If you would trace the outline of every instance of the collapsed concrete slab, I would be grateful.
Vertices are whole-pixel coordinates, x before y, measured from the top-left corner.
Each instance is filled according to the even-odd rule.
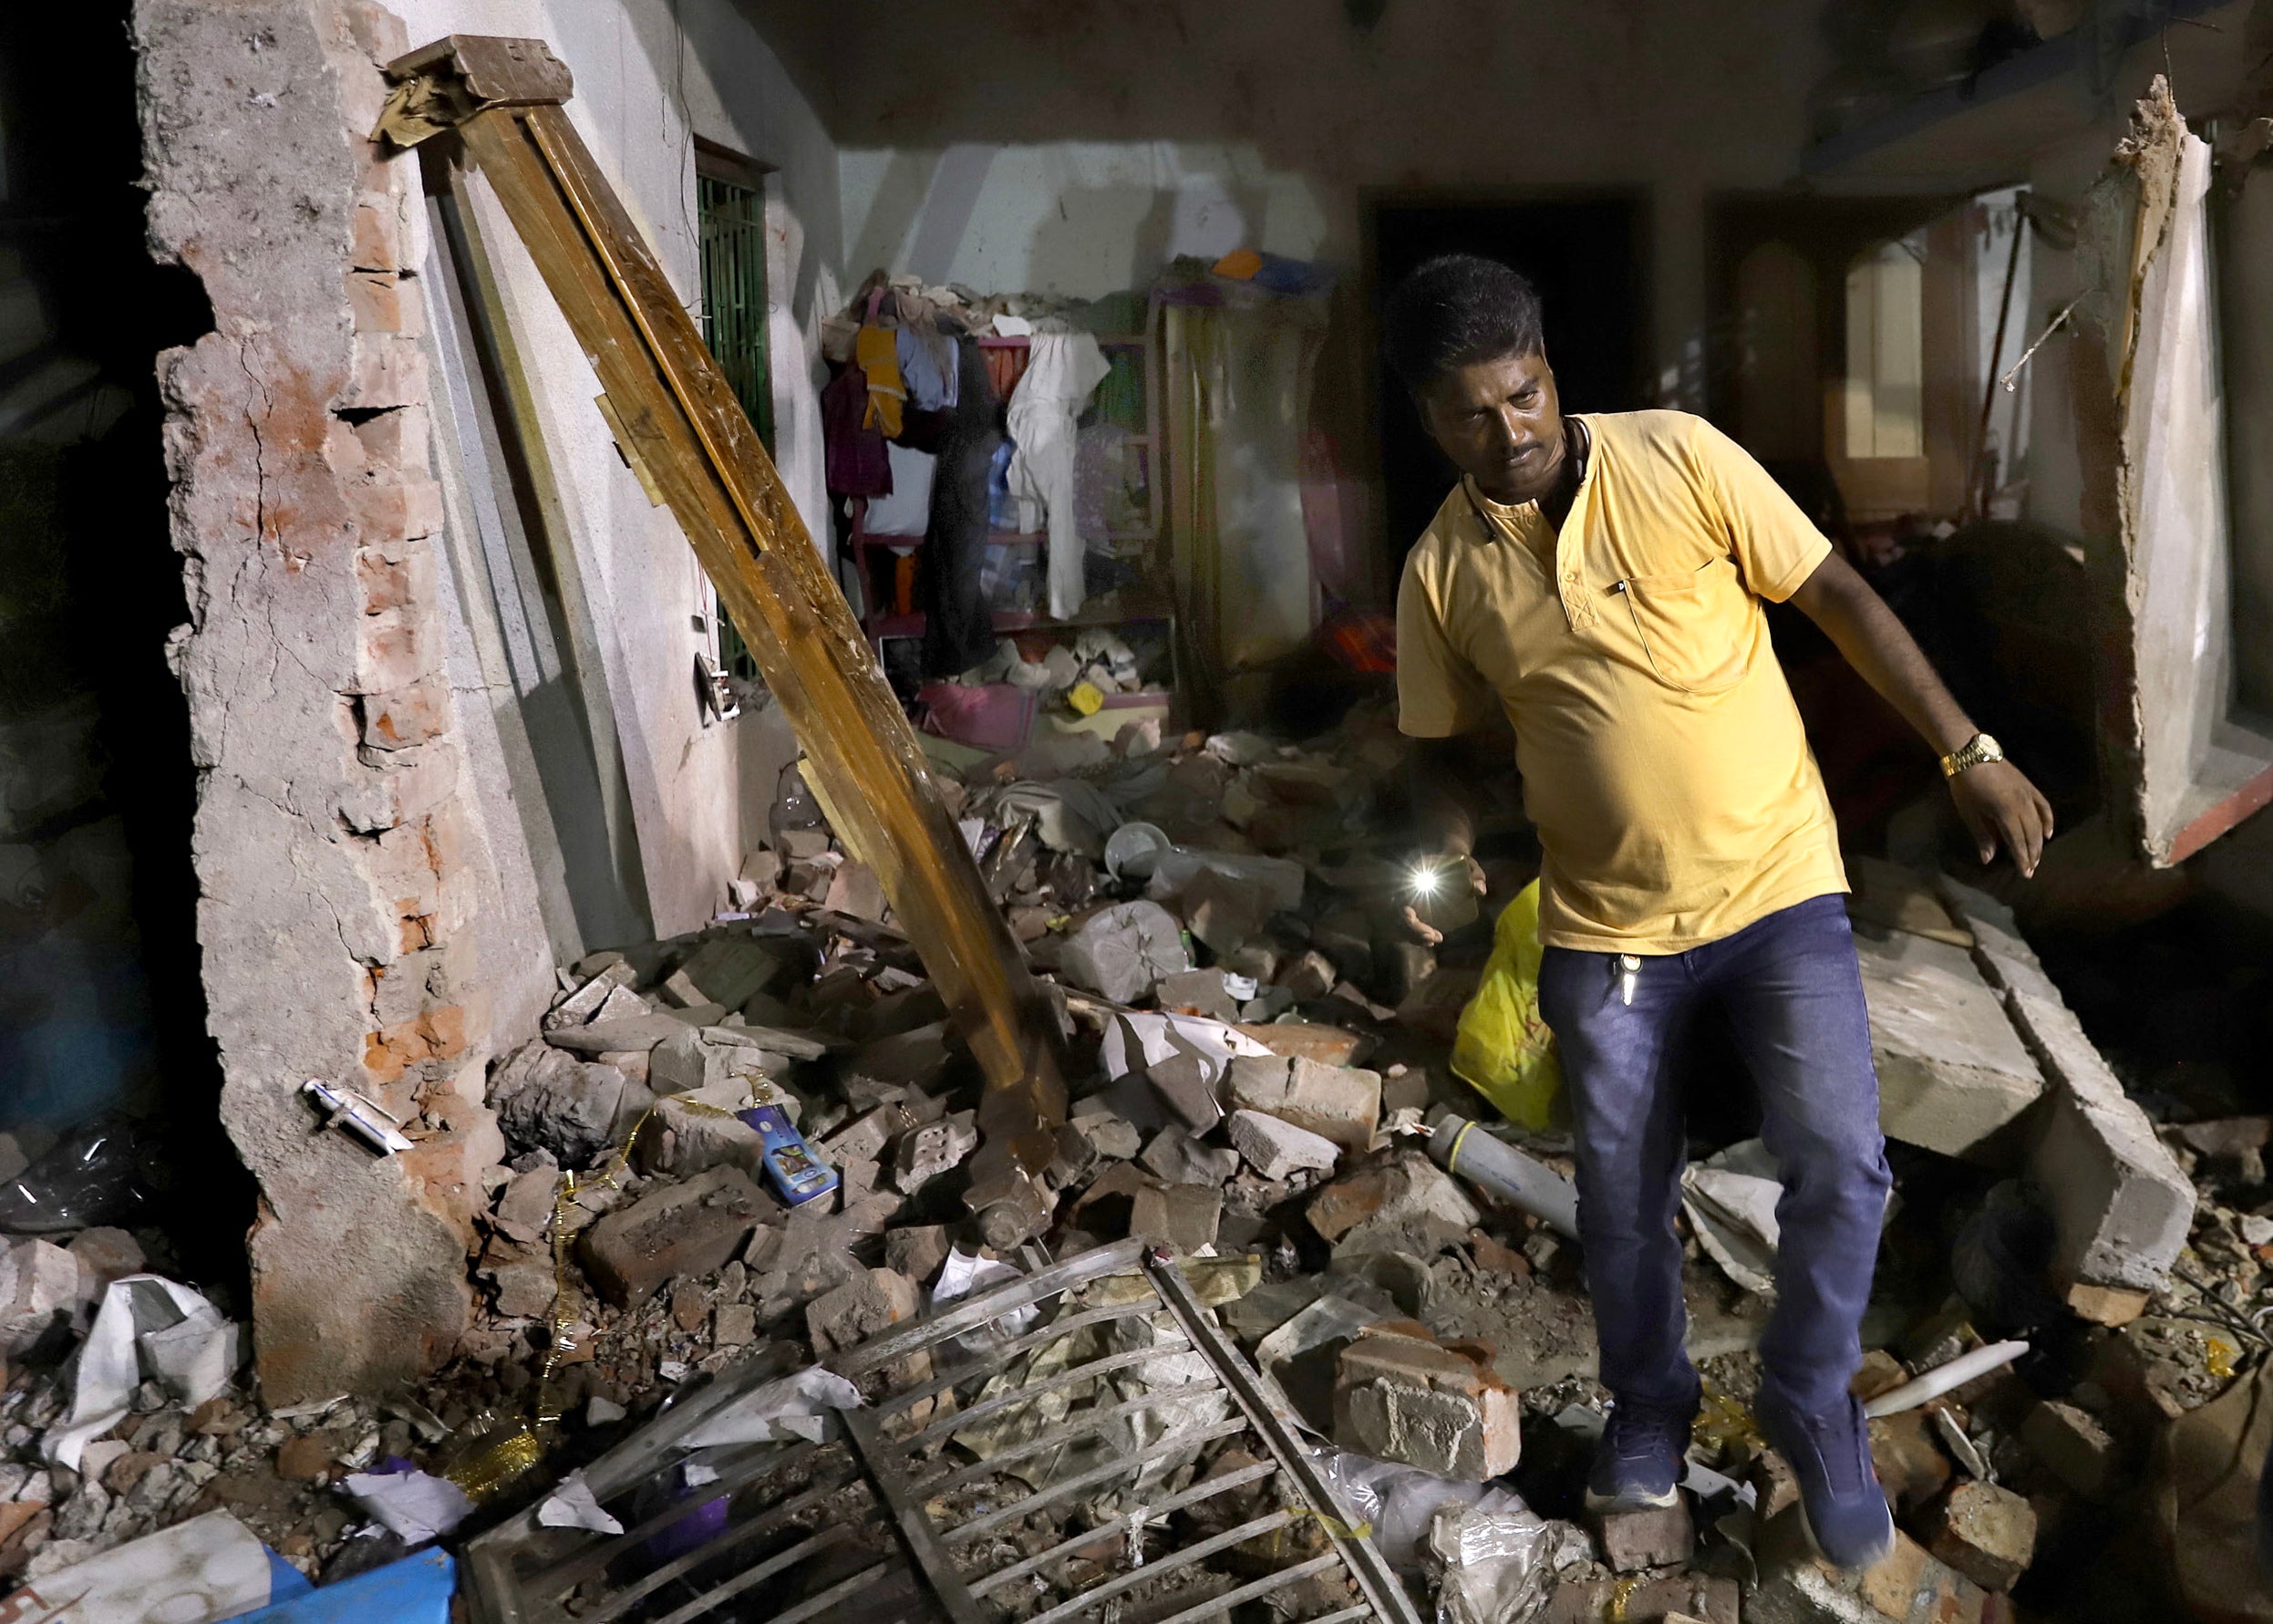
[[[1858,933],[1855,942],[1869,1008],[1874,1057],[1879,1075],[1881,1129],[1890,1138],[1952,1156],[1989,1153],[1999,1133],[2031,1107],[2044,1092],[2044,1079],[2007,1015],[2002,1001],[1963,948],[1906,931],[1881,937]]]
[[[2196,1204],[2194,1187],[2053,987],[2007,910],[1983,894],[1945,879],[1939,888],[1945,903],[1976,934],[1975,954],[1984,973],[1999,986],[2012,1020],[2053,1085],[2027,1156],[2029,1171],[2051,1205],[2056,1226],[2055,1277],[2075,1307],[2103,1319],[2127,1318],[2144,1308],[2144,1295],[2161,1287],[2186,1238]]]

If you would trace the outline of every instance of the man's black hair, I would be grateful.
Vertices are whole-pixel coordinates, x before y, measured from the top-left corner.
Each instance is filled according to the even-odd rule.
[[[1472,254],[1450,254],[1429,260],[1408,274],[1390,295],[1384,313],[1384,348],[1388,363],[1409,390],[1418,394],[1443,374],[1462,365],[1544,353],[1540,301],[1530,283],[1514,270],[1495,261]]]

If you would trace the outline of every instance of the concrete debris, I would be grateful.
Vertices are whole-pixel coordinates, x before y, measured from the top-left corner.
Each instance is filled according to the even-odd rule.
[[[2103,1497],[2115,1486],[2120,1464],[2116,1443],[2103,1425],[2089,1412],[2070,1402],[2047,1400],[2033,1405],[2020,1425],[2019,1438],[2039,1464],[2072,1491],[2090,1500]]]
[[[1156,1134],[1144,1148],[1139,1162],[1164,1183],[1219,1186],[1231,1179],[1239,1168],[1239,1153],[1235,1149],[1206,1144],[1183,1127],[1172,1124]]]
[[[1606,1509],[1593,1515],[1592,1522],[1605,1562],[1619,1574],[1686,1565],[1694,1552],[1695,1531],[1686,1497],[1678,1497],[1672,1505]]]
[[[1359,1069],[1330,1066],[1303,1058],[1286,1059],[1235,1058],[1228,1071],[1228,1096],[1233,1107],[1273,1116],[1326,1138],[1352,1154],[1370,1149],[1380,1117],[1381,1081],[1378,1073]]]
[[[619,959],[585,981],[583,986],[556,1003],[542,1022],[546,1029],[584,1025],[594,1019],[615,992],[627,992],[636,975],[629,961]]]
[[[1880,1081],[1880,1125],[1888,1137],[1952,1156],[1993,1153],[1993,1140],[2044,1094],[2044,1079],[2007,1014],[2002,1001],[1962,947],[1904,933],[1881,941],[1858,933],[1856,943],[1871,1018],[1873,1050]]]
[[[2037,1530],[2037,1515],[2027,1499],[1994,1484],[1969,1481],[1957,1484],[1931,1507],[1926,1526],[1926,1546],[1933,1555],[1988,1590],[2009,1592],[2033,1559]]]
[[[894,1153],[894,1185],[904,1195],[914,1195],[932,1180],[961,1164],[977,1147],[979,1137],[973,1112],[959,1112],[903,1135]]]
[[[510,1142],[548,1150],[566,1167],[582,1167],[623,1143],[654,1101],[648,1090],[612,1066],[581,1060],[543,1040],[528,1042],[511,1056],[491,1079],[488,1102]]]
[[[601,1218],[584,1235],[580,1252],[594,1285],[609,1301],[620,1307],[639,1304],[672,1279],[717,1268],[734,1254],[763,1218],[780,1210],[740,1168],[721,1165],[640,1198],[629,1206]]]
[[[651,1116],[640,1132],[634,1153],[643,1174],[685,1178],[720,1166],[734,1166],[755,1179],[761,1172],[763,1136],[734,1114],[727,1105],[666,1096],[656,1101]]]
[[[397,1457],[442,1474],[473,1427],[542,1412],[595,1456],[675,1390],[746,1363],[836,1354],[985,1279],[1032,1267],[1024,1250],[990,1249],[970,1207],[976,1158],[994,1137],[975,1066],[867,871],[817,824],[784,828],[743,865],[732,915],[685,936],[589,956],[561,974],[553,1007],[487,1077],[503,1150],[462,1171],[468,1329],[438,1375],[388,1398],[278,1415],[243,1388],[196,1406],[149,1391],[65,1473],[40,1453],[68,1408],[57,1370],[106,1287],[171,1257],[159,1232],[95,1229],[0,1248],[0,1584],[222,1505],[311,1571],[355,1551],[359,1515],[334,1486]],[[1298,1416],[1371,1462],[1475,1486],[1523,1467],[1524,1495],[1576,1516],[1587,1447],[1570,1412],[1600,1412],[1565,1137],[1508,1131],[1444,1063],[1491,923],[1425,949],[1394,929],[1396,863],[1355,850],[1388,729],[1366,724],[1326,751],[1221,739],[1098,754],[1063,802],[1156,824],[1174,877],[1114,874],[992,806],[993,767],[972,768],[963,826],[1069,1032],[1069,1115],[1017,1144],[1056,1256],[1125,1235],[1167,1249]],[[1700,1145],[1682,1219],[1694,1345],[1713,1387],[1681,1505],[1552,1526],[1584,1552],[1524,1594],[1547,1619],[2002,1620],[2055,1564],[2030,1565],[2069,1515],[2158,1522],[2202,1610],[2243,1615],[2222,1580],[2250,1526],[2242,1454],[2266,1451],[2252,1324],[2273,1284],[2273,1204],[2263,1186],[2272,1122],[2238,1089],[2141,1109],[2001,907],[1977,892],[1859,865],[1855,909],[1887,1133],[1903,1142],[1870,1352],[1854,1390],[1870,1405],[1873,1456],[1904,1534],[1894,1557],[1863,1576],[1824,1567],[1765,1457],[1750,1531],[1730,1495],[1760,1446],[1744,1424],[1775,1250],[1775,1184],[1756,1144]],[[762,1136],[734,1114],[759,1085],[773,1089],[839,1189],[786,1212],[763,1192]],[[1324,1534],[1307,1526],[1228,1553],[1207,1584],[1317,1555]],[[454,1105],[431,1086],[384,1094],[428,1159]],[[1065,1505],[1016,1531],[1029,1556],[1085,1532],[1093,1509]],[[1953,1236],[2043,1239],[1995,1253],[1992,1288],[1952,1262]],[[1140,1542],[1228,1532],[1214,1508],[1141,1520]],[[2137,1515],[2137,1467],[2158,1437],[2152,1516]],[[1186,1463],[1202,1474],[1261,1464],[1224,1451]],[[1181,1611],[1207,1598],[1164,1592],[1142,1607]],[[1127,1549],[1131,1530],[1098,1525],[1098,1548]]]
[[[1223,1193],[1217,1188],[1188,1184],[1167,1184],[1147,1181],[1134,1192],[1127,1232],[1131,1237],[1148,1240],[1185,1257],[1199,1255],[1216,1244],[1224,1205]]]
[[[1482,1215],[1452,1179],[1418,1153],[1401,1152],[1381,1163],[1336,1181],[1319,1192],[1307,1209],[1310,1224],[1322,1237],[1334,1244],[1337,1257],[1382,1251],[1403,1251],[1427,1257],[1456,1244],[1482,1223]]]
[[[2196,1203],[2193,1187],[2156,1136],[2144,1111],[2128,1095],[2020,933],[2010,912],[1980,893],[1944,877],[1937,890],[1955,918],[1971,933],[1979,967],[2001,992],[2011,1019],[2052,1086],[2028,1161],[2030,1173],[2049,1195],[2059,1237],[2053,1272],[2062,1288],[2094,1287],[2150,1293],[2163,1285],[2186,1236]],[[2130,1305],[2085,1297],[2103,1322]]]
[[[44,1239],[27,1238],[0,1243],[0,1351],[11,1359],[29,1352],[69,1329],[82,1298],[79,1262],[65,1248]]]
[[[924,1293],[915,1281],[890,1267],[867,1270],[810,1304],[806,1309],[806,1323],[815,1351],[823,1354],[852,1345],[916,1316],[923,1305]]]
[[[1074,985],[1117,1002],[1132,1003],[1144,997],[1160,979],[1189,970],[1192,965],[1182,937],[1182,926],[1175,917],[1155,902],[1139,901],[1106,908],[1088,921],[1059,949],[1058,963],[1060,975]]]
[[[1143,1148],[1143,1137],[1136,1127],[1095,1099],[1075,1103],[1069,1124],[1088,1140],[1100,1158],[1124,1161],[1136,1157]]]
[[[1331,1172],[1338,1160],[1339,1149],[1334,1142],[1287,1121],[1258,1111],[1242,1109],[1234,1112],[1228,1122],[1228,1133],[1235,1149],[1266,1179],[1281,1180],[1301,1171]]]
[[[1440,1344],[1421,1324],[1397,1321],[1369,1327],[1341,1351],[1337,1367],[1333,1405],[1335,1442],[1342,1448],[1457,1480],[1481,1483],[1513,1470],[1521,1453],[1521,1410],[1518,1395],[1493,1373],[1492,1350],[1475,1343]]]

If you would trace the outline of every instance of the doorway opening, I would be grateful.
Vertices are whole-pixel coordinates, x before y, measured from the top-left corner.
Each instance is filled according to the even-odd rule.
[[[1472,253],[1504,263],[1528,278],[1541,296],[1545,340],[1565,409],[1583,412],[1632,410],[1648,405],[1649,341],[1646,264],[1646,197],[1635,191],[1529,199],[1403,199],[1372,204],[1365,224],[1375,324],[1383,303],[1405,274],[1430,258],[1451,253]],[[1428,525],[1457,474],[1430,440],[1400,382],[1377,363],[1376,413],[1390,557],[1400,558]]]

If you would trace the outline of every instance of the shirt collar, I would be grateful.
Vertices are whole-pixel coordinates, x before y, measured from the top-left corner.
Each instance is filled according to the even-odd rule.
[[[1471,475],[1462,474],[1461,485],[1489,540],[1519,540],[1524,526],[1543,521],[1537,499],[1516,504],[1501,503],[1484,494]],[[1600,436],[1578,415],[1565,414],[1565,425],[1579,424],[1585,436],[1586,447],[1578,488],[1582,491],[1593,481],[1599,463]]]

